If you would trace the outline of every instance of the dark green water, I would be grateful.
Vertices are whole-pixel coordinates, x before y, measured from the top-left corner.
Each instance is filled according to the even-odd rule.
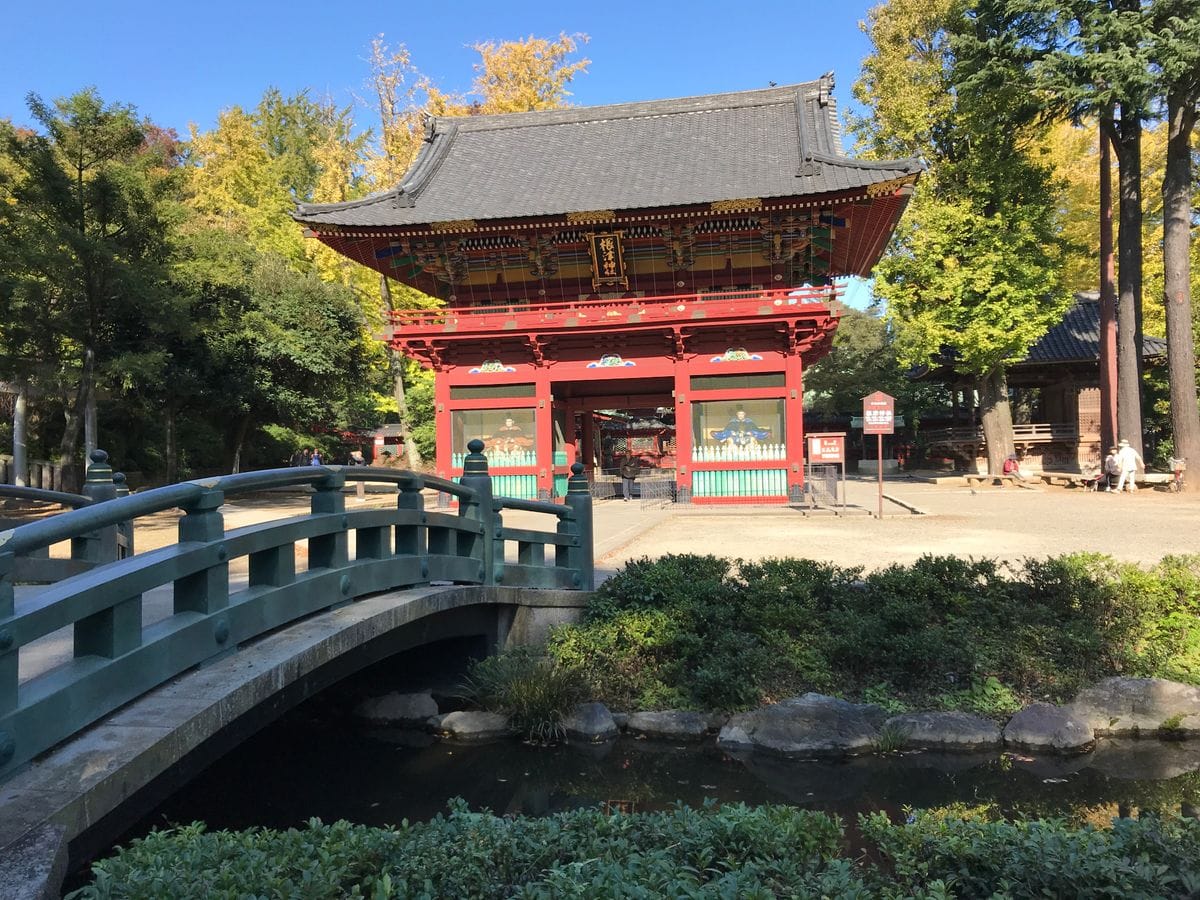
[[[511,741],[474,745],[441,741],[419,734],[363,728],[346,718],[317,718],[301,709],[265,730],[212,766],[140,824],[126,839],[157,825],[204,820],[213,828],[297,825],[314,816],[377,825],[425,819],[445,810],[447,799],[460,795],[472,806],[503,814],[541,815],[609,801],[636,810],[661,809],[680,801],[697,806],[707,797],[723,802],[786,803],[836,814],[851,824],[859,812],[882,810],[901,818],[909,808],[987,804],[1008,815],[1057,816],[1098,822],[1145,809],[1179,810],[1181,804],[1200,804],[1200,745],[1152,740],[1104,741],[1093,754],[1070,758],[994,752],[985,754],[914,753],[861,757],[841,762],[788,760],[759,756],[733,758],[711,745],[678,745],[623,738],[606,746],[534,747]]]

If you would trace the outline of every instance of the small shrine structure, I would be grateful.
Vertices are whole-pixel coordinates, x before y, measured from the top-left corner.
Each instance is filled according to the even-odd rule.
[[[882,253],[923,167],[919,160],[867,161],[850,158],[842,149],[831,74],[814,81],[783,87],[670,100],[512,114],[430,118],[422,151],[398,187],[359,201],[300,206],[294,216],[316,238],[358,262],[444,301],[443,308],[395,313],[390,343],[436,372],[437,475],[458,477],[469,439],[483,438],[498,491],[510,496],[549,498],[563,494],[571,462],[599,463],[595,410],[652,411],[674,422],[674,437],[658,456],[671,459],[680,502],[783,502],[800,498],[804,479],[803,370],[830,349],[839,310],[835,276],[868,274]]]

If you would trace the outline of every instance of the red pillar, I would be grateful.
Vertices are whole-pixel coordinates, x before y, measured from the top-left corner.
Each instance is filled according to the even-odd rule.
[[[450,395],[449,381],[445,372],[438,371],[435,375],[435,423],[436,445],[436,472],[439,477],[447,478],[451,477],[453,447],[452,442],[451,415],[449,407]]]
[[[680,499],[690,500],[692,488],[692,421],[690,395],[690,373],[687,359],[681,356],[674,360],[674,387],[677,495]]]
[[[586,474],[591,478],[596,464],[595,447],[595,420],[591,410],[583,410],[581,417],[581,461],[584,465]]]
[[[795,500],[802,496],[804,481],[804,463],[805,457],[802,396],[802,360],[798,354],[788,354],[785,358],[785,414],[786,452],[788,463],[787,481],[789,498]]]
[[[538,499],[550,499],[553,492],[553,405],[549,372],[546,368],[538,368],[535,372],[535,396],[537,401],[536,416],[536,433],[535,448],[538,468],[537,477]]]

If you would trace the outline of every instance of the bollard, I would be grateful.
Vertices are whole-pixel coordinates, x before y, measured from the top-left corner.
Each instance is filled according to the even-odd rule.
[[[470,540],[469,552],[464,553],[462,547],[457,548],[459,555],[470,556],[480,560],[479,583],[489,585],[498,584],[495,549],[493,538],[497,518],[493,501],[492,483],[488,470],[488,462],[482,451],[485,446],[482,440],[474,439],[468,443],[469,454],[464,458],[463,473],[459,483],[475,492],[473,497],[460,499],[459,516],[471,520],[479,527]],[[459,530],[458,539],[461,543],[465,538],[465,533]]]

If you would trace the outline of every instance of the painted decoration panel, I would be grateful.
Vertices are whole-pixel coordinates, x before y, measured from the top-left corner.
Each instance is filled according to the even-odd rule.
[[[536,411],[532,409],[515,409],[511,410],[459,410],[451,412],[452,449],[454,465],[461,466],[468,442],[476,438],[482,439],[485,445],[484,454],[489,459],[489,466],[532,466],[537,464],[535,449]]]
[[[787,458],[785,435],[785,402],[781,398],[739,401],[715,401],[697,402],[692,405],[693,437],[693,462],[719,461],[783,460]]]

